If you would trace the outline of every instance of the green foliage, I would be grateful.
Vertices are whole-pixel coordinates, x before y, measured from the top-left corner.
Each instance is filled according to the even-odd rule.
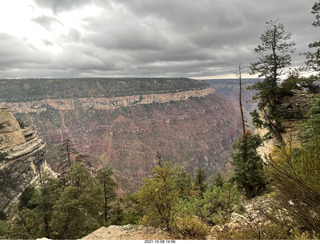
[[[316,136],[320,137],[320,98],[315,98],[312,103],[312,105],[310,109],[307,114],[309,118],[307,121],[302,124],[302,132],[300,136],[300,140],[305,143],[306,143],[312,138],[315,136]]]
[[[7,221],[1,220],[0,221],[0,239],[5,239],[6,237],[10,232],[10,227],[9,223],[5,222]]]
[[[22,208],[27,208],[31,209],[35,207],[32,203],[31,205],[31,200],[35,192],[35,190],[34,186],[30,185],[26,187],[22,193],[19,199],[19,207],[18,205],[19,210],[24,209]]]
[[[260,117],[260,116],[257,110],[255,109],[254,111],[250,112],[250,114],[252,118],[252,122],[255,126],[255,127],[259,129],[262,128],[263,128],[264,123],[263,122]]]
[[[124,210],[121,206],[120,200],[118,199],[115,204],[114,203],[109,213],[109,218],[107,219],[108,221],[108,225],[123,225],[124,220],[125,216]],[[125,224],[127,224],[126,222]]]
[[[173,233],[179,237],[177,238],[186,239],[205,240],[210,230],[207,224],[202,221],[199,217],[195,216],[187,215],[188,216],[181,217],[177,217],[174,219],[173,228]]]
[[[162,167],[158,166],[153,169],[153,177],[149,179],[145,179],[143,185],[138,193],[139,200],[143,207],[143,211],[144,215],[141,221],[141,224],[150,225],[156,227],[164,227],[171,230],[174,215],[175,211],[174,208],[177,202],[179,193],[173,186],[173,180],[174,168],[171,162],[166,162]]]
[[[55,203],[59,197],[59,191],[62,185],[60,181],[47,174],[43,174],[41,185],[41,187],[36,189],[31,186],[26,188],[19,200],[19,206],[11,211],[11,215],[17,216],[14,220],[10,229],[10,233],[7,238],[14,239],[33,239],[43,237],[50,237],[50,227],[49,222],[52,216],[52,208]]]
[[[307,66],[311,68],[316,71],[320,71],[320,41],[316,41],[314,42],[309,44],[309,48],[313,50],[306,53],[306,62]],[[320,25],[320,1],[318,1],[314,3],[311,13],[315,15],[315,21],[311,24],[315,27],[319,27]]]
[[[269,217],[274,221],[290,222],[294,221],[292,225],[300,230],[319,235],[320,231],[320,165],[319,161],[320,155],[320,140],[317,136],[310,139],[309,143],[299,148],[294,148],[290,145],[280,148],[274,150],[268,161],[269,168],[267,172],[271,182],[276,190],[274,200],[273,207],[277,212],[282,211],[282,220],[272,218],[273,214]]]
[[[222,176],[220,172],[219,172],[213,177],[212,182],[213,183],[209,186],[210,188],[217,187],[222,187],[225,182],[225,180]]]
[[[205,192],[205,191],[207,187],[206,183],[205,185],[206,174],[205,176],[205,171],[200,167],[196,167],[195,171],[196,171],[194,179],[195,186],[199,189],[201,193]]]
[[[312,8],[312,9],[311,13],[315,15],[315,19],[316,19],[312,24],[313,26],[318,27],[320,26],[320,1],[316,1],[318,2],[315,2]]]
[[[302,123],[302,131],[299,137],[302,143],[307,144],[310,142],[312,143],[314,142],[314,138],[319,138],[320,136],[320,128],[319,124],[320,120],[320,99],[319,97],[315,97],[312,102],[312,105],[307,114],[308,115],[308,119],[306,122]]]
[[[253,225],[251,222],[248,226],[243,226],[240,228],[232,229],[225,226],[218,236],[218,240],[282,240],[295,239],[290,233],[290,228],[274,223],[266,222],[268,223],[261,223],[258,225]]]
[[[195,195],[186,200],[180,200],[179,205],[179,209],[176,216],[197,216],[203,221],[210,225],[222,224],[229,220],[232,212],[241,212],[243,208],[241,201],[241,195],[233,184],[229,182],[225,182],[222,186],[213,186],[212,189],[208,189],[204,192],[203,196],[199,196]]]
[[[279,113],[277,106],[280,97],[283,96],[280,89],[277,84],[279,76],[284,73],[281,70],[291,64],[291,54],[294,50],[294,42],[290,42],[291,33],[286,35],[283,24],[273,20],[266,22],[268,26],[267,30],[260,36],[261,44],[257,46],[254,51],[259,55],[258,61],[251,63],[251,74],[257,74],[261,77],[265,77],[265,79],[254,84],[249,88],[256,90],[257,94],[254,96],[254,100],[259,100],[258,109],[264,113],[263,116],[264,120],[259,120],[259,126],[266,127],[273,136],[277,139],[279,143],[283,143],[281,132],[282,128]],[[259,114],[255,115],[259,118]]]
[[[192,177],[188,174],[184,168],[180,166],[176,166],[174,169],[174,174],[172,175],[173,187],[175,189],[179,192],[179,198],[183,198],[184,199],[190,196],[193,187],[192,186]]]
[[[301,77],[299,80],[298,85],[303,88],[312,93],[318,93],[320,89],[320,85],[319,76],[312,75],[309,77]]]
[[[35,189],[31,187],[26,189],[20,198],[19,208],[15,206],[11,211],[11,215],[16,216],[13,221],[9,229],[10,230],[6,237],[10,239],[33,239],[42,237],[46,237],[52,239],[74,239],[79,238],[101,227],[104,223],[104,189],[100,183],[111,184],[106,186],[110,208],[110,220],[108,224],[121,222],[122,214],[120,202],[112,205],[112,201],[115,197],[115,182],[111,179],[112,170],[108,168],[102,169],[99,174],[99,178],[93,178],[83,164],[78,163],[71,166],[70,170],[61,180],[44,173],[40,183],[40,187]]]
[[[107,167],[105,167],[101,169],[97,172],[96,180],[97,178],[98,183],[103,190],[104,204],[104,220],[106,224],[108,221],[108,213],[111,207],[109,206],[108,205],[109,201],[115,200],[116,196],[115,189],[116,189],[118,185],[117,184],[112,178],[113,173],[111,168]],[[113,210],[116,211],[120,211],[119,209],[117,210]]]
[[[53,207],[53,213],[51,223],[54,236],[59,239],[71,239],[80,238],[98,228],[102,225],[102,217],[100,213],[102,209],[103,197],[103,190],[90,175],[90,173],[85,168],[83,164],[79,163],[71,167],[65,178],[68,185],[63,190],[60,197]]]
[[[300,74],[296,72],[294,72],[290,74],[288,78],[287,78],[281,83],[282,93],[286,95],[290,95],[294,94],[289,92],[294,89],[300,89],[298,90],[304,89],[311,93],[315,93],[314,94],[318,92],[320,88],[319,76],[312,75],[308,77],[304,77],[300,76]]]
[[[266,31],[260,36],[261,44],[257,46],[254,50],[259,55],[259,60],[251,64],[251,74],[257,74],[261,77],[273,78],[271,85],[276,87],[276,83],[278,76],[282,74],[281,70],[291,64],[291,58],[290,53],[293,53],[295,44],[294,42],[289,42],[292,33],[286,34],[284,29],[284,25],[275,21],[269,20],[271,21],[265,22],[268,26]]]
[[[232,183],[227,182],[221,187],[215,187],[211,190],[209,190],[204,193],[203,200],[200,200],[200,210],[201,214],[204,218],[205,221],[211,224],[217,224],[226,222],[230,217],[232,212],[239,212],[241,208],[242,204],[240,199],[241,195],[238,191],[233,185]]]
[[[298,85],[299,83],[301,78],[299,73],[296,71],[294,71],[289,74],[289,75],[281,84],[281,89],[287,91],[288,95],[291,95],[290,91],[297,89],[301,89],[302,88]]]
[[[264,176],[263,165],[263,161],[257,152],[257,148],[261,145],[262,141],[259,135],[255,134],[247,133],[243,138],[243,136],[238,139],[233,146],[235,150],[232,156],[231,164],[233,165],[234,173],[231,179],[236,183],[239,190],[244,190],[245,194],[248,198],[252,198],[263,193],[266,188],[266,181]]]

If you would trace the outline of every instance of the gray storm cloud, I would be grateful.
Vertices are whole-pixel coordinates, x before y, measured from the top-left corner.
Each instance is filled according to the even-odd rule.
[[[67,33],[59,34],[56,40],[45,38],[41,41],[45,47],[58,47],[59,52],[55,53],[41,49],[30,41],[24,41],[6,33],[0,34],[0,42],[1,46],[0,55],[0,74],[2,78],[15,77],[37,77],[41,76],[50,77],[112,76],[202,76],[228,74],[233,72],[240,63],[245,67],[249,67],[250,63],[256,60],[253,50],[260,42],[259,37],[266,28],[265,21],[279,18],[284,24],[287,31],[292,33],[292,40],[296,42],[297,51],[293,56],[293,65],[303,65],[304,57],[298,54],[307,50],[308,44],[319,39],[319,30],[311,26],[314,16],[310,13],[314,0],[302,0],[279,1],[275,0],[263,1],[245,0],[241,1],[233,0],[228,1],[218,0],[163,0],[159,1],[145,0],[120,0],[116,1],[88,0],[70,1],[64,0],[33,0],[38,8],[51,11],[52,15],[42,14],[29,20],[54,33],[54,24],[64,26],[61,16],[83,9],[87,6],[96,6],[100,11],[84,18],[82,28],[71,27]]]

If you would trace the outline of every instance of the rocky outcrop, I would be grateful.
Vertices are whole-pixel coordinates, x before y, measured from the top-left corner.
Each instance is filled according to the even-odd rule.
[[[264,195],[266,196],[257,197],[251,200],[247,200],[244,206],[245,211],[241,214],[233,212],[231,215],[230,219],[227,223],[216,225],[212,227],[207,239],[214,240],[230,239],[234,233],[243,231],[248,228],[250,232],[250,238],[259,239],[259,233],[254,233],[265,227],[263,226],[270,223],[266,215],[266,214],[271,211],[271,200],[269,195]]]
[[[45,164],[45,158],[46,144],[39,139],[37,133],[29,127],[21,128],[17,121],[10,111],[6,108],[0,108],[0,154],[5,155],[5,159],[0,162],[0,210],[5,210],[6,206],[22,192],[24,188],[38,177],[40,170]]]
[[[129,224],[124,226],[120,226],[112,225],[108,227],[102,227],[88,235],[80,239],[82,240],[171,240],[175,239],[169,232],[156,228],[152,227],[148,227],[140,225],[131,225]]]
[[[286,144],[299,145],[298,136],[301,132],[301,128],[300,124],[308,118],[307,113],[311,106],[312,101],[314,94],[305,91],[299,90],[294,90],[292,95],[283,97],[280,101],[278,107],[281,116],[282,124],[284,131],[282,134],[282,136]],[[275,145],[277,145],[277,141],[273,138],[265,142],[260,148],[259,146],[258,150],[259,154],[265,159],[272,151]],[[262,137],[268,133],[267,129],[256,129],[256,134],[257,132]]]

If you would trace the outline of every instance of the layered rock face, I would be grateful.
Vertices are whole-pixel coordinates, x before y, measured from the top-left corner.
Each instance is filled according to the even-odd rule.
[[[146,79],[124,80],[118,79],[111,81],[107,79],[87,79],[80,82],[63,80],[58,81],[61,87],[71,87],[70,82],[77,85],[68,93],[64,89],[58,90],[57,84],[48,80],[35,80],[18,83],[20,99],[9,100],[0,100],[1,104],[10,108],[17,116],[38,129],[40,138],[48,143],[48,161],[54,168],[59,161],[58,154],[58,148],[62,141],[68,138],[73,142],[79,154],[73,156],[79,160],[90,161],[90,168],[101,168],[101,164],[111,166],[122,190],[135,191],[142,185],[141,179],[150,175],[153,168],[157,163],[157,152],[161,157],[163,162],[169,160],[185,167],[192,174],[196,166],[204,168],[208,176],[214,174],[219,168],[223,168],[230,161],[231,145],[237,135],[240,124],[240,117],[230,101],[216,93],[207,83],[186,79]],[[33,94],[32,90],[37,85],[48,91],[52,88],[53,92],[46,94],[28,96],[22,97],[24,89],[29,94]],[[8,83],[8,87],[12,88],[12,83]],[[95,157],[97,164],[93,165]]]
[[[307,113],[311,107],[312,99],[314,98],[314,94],[304,91],[298,90],[294,90],[292,96],[286,96],[282,98],[279,102],[279,110],[281,115],[282,125],[284,130],[282,136],[286,144],[297,145],[300,144],[297,137],[301,132],[301,128],[300,124],[304,122],[308,118]],[[262,157],[266,159],[266,155],[270,154],[275,146],[279,144],[275,139],[271,139],[264,142],[263,146],[258,149],[258,151]],[[257,129],[256,133],[263,137],[268,132],[267,129]]]
[[[36,132],[29,127],[21,128],[17,121],[10,111],[6,108],[0,108],[0,152],[2,155],[6,155],[5,159],[0,161],[0,210],[4,210],[11,200],[18,196],[28,184],[35,180],[39,174],[41,168],[45,162],[45,157],[46,145],[38,137]]]
[[[239,106],[239,80],[237,79],[212,79],[210,80],[206,80],[218,93],[227,97],[235,106],[237,109]],[[251,90],[247,90],[246,87],[250,86],[260,80],[258,79],[242,79],[242,103],[245,110],[245,111],[250,112],[257,108],[257,101],[253,102],[251,101],[256,92]]]

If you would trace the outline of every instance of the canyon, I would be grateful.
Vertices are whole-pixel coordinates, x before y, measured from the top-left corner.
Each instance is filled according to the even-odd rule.
[[[55,79],[0,80],[2,87],[1,92],[0,107],[8,108],[20,120],[38,130],[38,135],[47,145],[46,160],[56,172],[61,158],[60,144],[67,139],[72,142],[77,152],[72,155],[73,161],[81,161],[94,171],[106,165],[112,167],[116,179],[120,186],[119,194],[129,191],[136,191],[142,184],[142,178],[150,176],[155,165],[159,164],[159,155],[162,162],[169,161],[185,167],[189,173],[194,173],[195,167],[201,167],[209,178],[229,163],[232,150],[231,144],[239,134],[240,120],[238,109],[225,97],[219,94],[206,82],[183,78],[84,78],[80,79]]]

